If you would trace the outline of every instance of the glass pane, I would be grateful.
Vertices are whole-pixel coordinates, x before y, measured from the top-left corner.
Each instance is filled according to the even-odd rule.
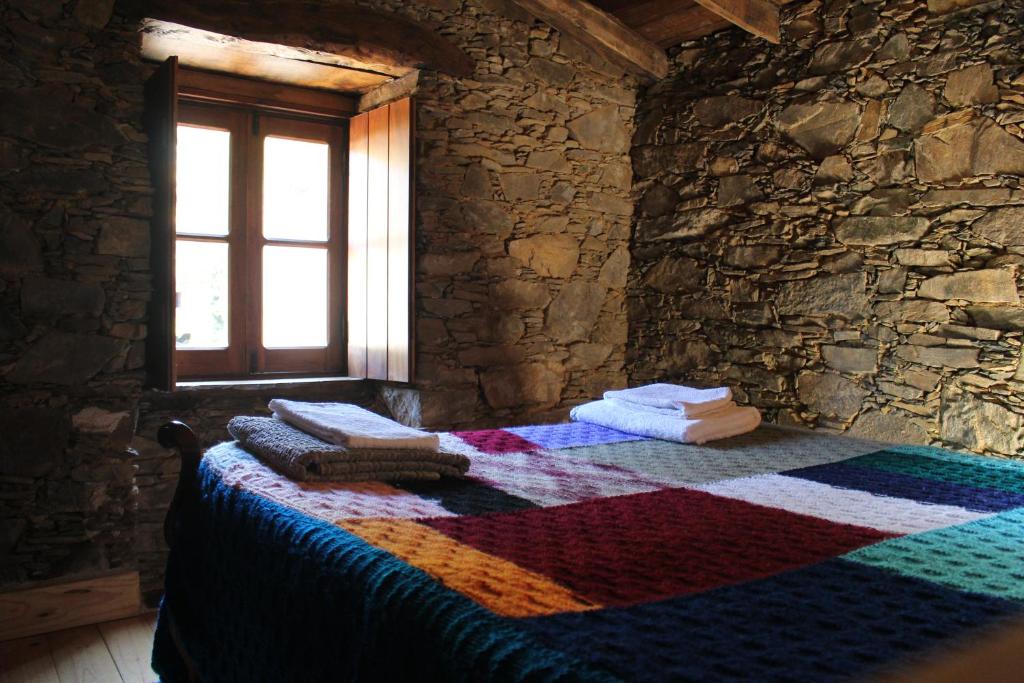
[[[326,249],[274,246],[265,246],[263,254],[263,343],[266,348],[325,347],[328,343],[328,259]]]
[[[229,345],[229,277],[228,243],[176,240],[176,305],[175,326],[176,344],[178,349],[225,348]]]
[[[230,166],[230,131],[218,130],[185,125],[179,125],[177,129],[176,210],[176,230],[178,234],[190,234],[223,236],[229,233]]]
[[[328,208],[329,147],[326,143],[288,139],[267,136],[264,145],[263,233],[266,238],[318,241],[326,241],[329,236]]]

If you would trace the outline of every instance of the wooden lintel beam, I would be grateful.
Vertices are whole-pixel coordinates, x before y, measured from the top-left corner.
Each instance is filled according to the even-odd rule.
[[[514,0],[515,3],[560,31],[573,37],[586,45],[598,48],[601,52],[634,71],[657,80],[665,78],[668,73],[668,60],[664,50],[640,35],[616,18],[584,0]]]
[[[373,65],[340,55],[271,43],[251,41],[156,19],[145,19],[140,23],[141,53],[144,59],[161,62],[171,56],[177,56],[180,65],[211,72],[226,73],[260,80],[339,92],[366,92],[391,79],[409,72],[408,68]]]
[[[390,68],[402,66],[405,70],[424,67],[459,77],[471,76],[475,65],[467,54],[444,38],[434,27],[391,14],[372,10],[347,1],[325,5],[277,0],[256,3],[236,0],[119,0],[119,4],[128,16],[155,19],[251,41],[269,43],[344,56],[354,59],[377,73],[387,73]]]
[[[697,4],[718,15],[749,32],[774,44],[780,43],[780,30],[779,9],[777,5],[767,0],[694,0]]]

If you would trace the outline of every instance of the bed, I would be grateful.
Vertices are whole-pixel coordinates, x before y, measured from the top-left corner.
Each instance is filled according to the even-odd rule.
[[[697,446],[645,439],[583,423],[444,433],[442,445],[472,458],[469,479],[405,485],[300,483],[279,476],[232,442],[209,448],[201,458],[189,428],[174,422],[161,430],[161,440],[182,450],[183,470],[166,529],[171,549],[153,656],[154,667],[164,680],[253,681],[418,680],[521,681],[705,680],[710,681],[820,681],[864,679],[908,663],[952,641],[1024,615],[1024,464],[924,447],[894,446],[766,425],[743,437]]]

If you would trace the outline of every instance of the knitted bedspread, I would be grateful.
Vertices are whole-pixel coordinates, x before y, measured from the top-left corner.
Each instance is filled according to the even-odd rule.
[[[893,446],[773,427],[701,447],[649,440],[582,423],[443,434],[441,447],[471,457],[468,480],[398,485],[294,482],[276,474],[231,442],[208,449],[200,467],[202,502],[170,559],[154,654],[154,667],[166,681],[182,680],[186,660],[208,681],[571,681],[578,680],[825,681],[861,678],[916,658],[951,640],[1024,613],[1024,464],[924,447]]]

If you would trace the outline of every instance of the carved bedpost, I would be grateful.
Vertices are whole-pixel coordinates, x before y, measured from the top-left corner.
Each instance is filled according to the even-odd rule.
[[[176,448],[181,458],[181,466],[178,481],[173,498],[164,522],[164,535],[168,546],[173,546],[177,538],[183,509],[198,492],[198,468],[202,455],[197,438],[192,430],[181,421],[171,421],[160,427],[157,434],[159,443],[166,448]]]

